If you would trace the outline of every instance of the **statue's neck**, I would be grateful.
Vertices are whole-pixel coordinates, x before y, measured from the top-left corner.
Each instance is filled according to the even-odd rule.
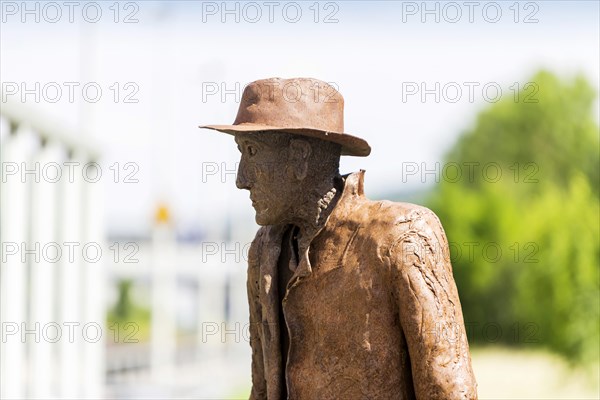
[[[302,202],[301,200],[294,211],[291,223],[299,228],[299,248],[307,247],[312,239],[324,226],[330,214],[335,207],[343,189],[343,184],[342,179],[338,174],[329,179],[323,181],[307,193]]]

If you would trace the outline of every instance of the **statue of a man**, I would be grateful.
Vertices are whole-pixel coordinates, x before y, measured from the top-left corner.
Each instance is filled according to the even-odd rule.
[[[263,79],[252,83],[245,88],[234,125],[203,126],[234,135],[241,157],[236,184],[238,188],[249,190],[259,229],[250,247],[247,285],[250,310],[250,342],[252,350],[252,399],[476,399],[477,395],[460,302],[452,273],[446,236],[436,215],[426,208],[412,204],[368,200],[364,194],[364,171],[341,176],[338,171],[340,155],[368,156],[370,148],[366,141],[343,132],[343,98],[333,87],[317,79]]]

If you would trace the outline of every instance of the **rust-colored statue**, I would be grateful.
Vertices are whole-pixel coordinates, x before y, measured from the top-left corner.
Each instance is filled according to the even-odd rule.
[[[340,155],[368,156],[370,148],[365,140],[343,133],[343,97],[322,80],[302,79],[270,79],[253,82],[246,87],[234,125],[203,126],[234,135],[241,157],[236,184],[238,188],[249,190],[259,229],[249,251],[248,294],[250,309],[250,342],[252,349],[252,399],[472,399],[477,395],[459,297],[453,278],[446,237],[438,218],[428,209],[413,204],[367,200],[363,187],[364,171],[341,176],[338,171]]]

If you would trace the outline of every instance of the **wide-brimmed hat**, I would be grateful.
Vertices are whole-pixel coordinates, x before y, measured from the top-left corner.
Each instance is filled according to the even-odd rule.
[[[342,149],[341,155],[366,156],[370,154],[371,149],[368,143],[362,139],[344,132],[343,112],[344,102],[342,95],[330,84],[316,79],[306,78],[298,78],[288,79],[272,78],[253,82],[247,85],[243,93],[236,119],[232,125],[205,125],[199,127],[215,130],[233,135],[261,131],[277,131],[317,138],[340,144]]]

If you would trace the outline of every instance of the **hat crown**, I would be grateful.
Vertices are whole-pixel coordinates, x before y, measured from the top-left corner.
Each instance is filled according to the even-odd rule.
[[[234,125],[251,124],[273,126],[292,129],[305,128],[338,133],[344,133],[343,111],[344,103],[342,95],[330,84],[316,79],[308,78],[295,78],[291,79],[272,78],[255,81],[248,84],[244,90]]]
[[[344,132],[343,110],[344,106],[344,99],[334,86],[320,80],[309,78],[295,78],[291,79],[271,78],[252,82],[245,87],[235,121],[232,125],[202,125],[201,128],[211,129],[233,135],[240,135],[262,131],[285,132],[306,137],[312,137],[327,141],[336,143],[341,145],[341,155],[368,156],[371,151],[369,144],[363,139]]]

